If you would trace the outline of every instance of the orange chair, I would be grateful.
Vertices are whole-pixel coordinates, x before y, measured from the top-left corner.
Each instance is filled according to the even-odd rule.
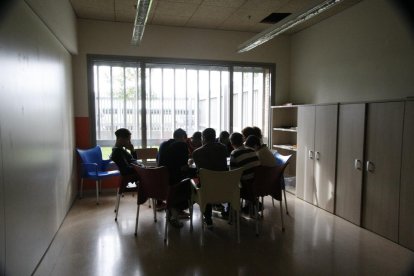
[[[279,166],[271,167],[259,166],[255,168],[255,177],[252,183],[243,183],[241,190],[240,197],[251,202],[253,204],[254,212],[256,219],[255,225],[256,227],[256,235],[259,236],[258,221],[258,212],[259,202],[258,198],[263,197],[269,195],[276,200],[280,201],[280,206],[282,227],[282,231],[284,231],[283,212],[282,198],[281,179],[284,170],[287,166]]]

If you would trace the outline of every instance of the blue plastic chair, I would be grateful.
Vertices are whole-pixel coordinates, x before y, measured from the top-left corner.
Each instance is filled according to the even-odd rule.
[[[76,149],[80,157],[82,162],[81,166],[82,166],[81,182],[80,193],[80,198],[82,198],[83,188],[83,183],[84,179],[92,179],[96,181],[96,192],[97,204],[99,204],[99,192],[101,184],[102,179],[110,177],[119,176],[120,174],[119,170],[113,170],[107,171],[109,163],[111,163],[111,160],[102,160],[102,152],[100,146],[95,147],[90,149]]]
[[[274,152],[273,154],[276,159],[276,162],[277,166],[282,166],[288,163],[292,155],[287,155],[287,156],[279,154],[278,152]],[[288,215],[288,210],[286,197],[285,184],[284,176],[282,174],[281,181],[281,188],[283,192],[285,200],[286,215],[287,213]],[[272,197],[272,202],[274,207],[274,202]]]

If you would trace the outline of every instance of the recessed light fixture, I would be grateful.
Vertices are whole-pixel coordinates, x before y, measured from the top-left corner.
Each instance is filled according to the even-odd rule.
[[[250,50],[268,41],[299,24],[300,24],[322,13],[336,5],[345,0],[327,0],[303,12],[293,14],[287,17],[283,20],[253,37],[247,41],[239,45],[238,49],[238,53],[245,52]]]
[[[151,6],[152,0],[139,0],[137,1],[136,10],[136,14],[134,23],[134,27],[132,37],[131,44],[137,46],[139,45],[142,39],[145,28],[146,23]]]

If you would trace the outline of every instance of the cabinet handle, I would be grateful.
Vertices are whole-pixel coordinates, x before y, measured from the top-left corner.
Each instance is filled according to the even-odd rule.
[[[313,159],[314,157],[313,152],[314,151],[310,150],[309,149],[308,154],[309,159]]]
[[[354,162],[354,166],[356,170],[362,170],[362,164],[361,160],[357,159],[355,159]]]
[[[373,162],[369,161],[367,161],[366,164],[366,171],[369,172],[373,173],[375,170],[375,166]]]
[[[315,154],[315,159],[318,160],[320,159],[320,152],[316,151]]]

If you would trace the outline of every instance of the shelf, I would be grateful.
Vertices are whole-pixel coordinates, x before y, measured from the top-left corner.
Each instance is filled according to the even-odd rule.
[[[273,145],[273,148],[276,148],[283,149],[296,152],[297,150],[297,148],[291,145]]]
[[[295,128],[273,128],[274,131],[281,131],[288,132],[292,132],[296,133],[297,131],[297,129]]]

